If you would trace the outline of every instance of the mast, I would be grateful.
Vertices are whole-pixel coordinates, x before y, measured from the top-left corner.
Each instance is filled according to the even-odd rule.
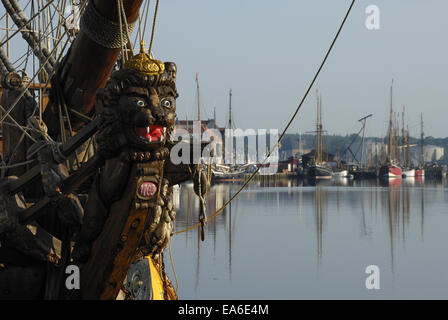
[[[398,165],[401,165],[401,155],[399,146],[400,134],[400,119],[399,121],[400,114],[398,111],[395,115],[395,147],[394,145],[395,151],[395,158],[396,160]]]
[[[405,122],[404,120],[405,114],[405,106],[403,106],[402,117],[402,147],[401,151],[402,149],[401,155],[402,153],[402,158],[404,167],[408,168],[407,157],[406,159],[407,153],[407,149],[403,149],[405,148],[405,144],[408,148],[408,145],[406,143],[405,126]]]
[[[230,89],[229,94],[229,114],[228,125],[228,129],[232,129],[232,89]],[[236,150],[235,139],[232,133],[231,143],[232,161],[232,166],[234,163],[235,160],[236,162]],[[267,149],[266,154],[268,154],[268,150]]]
[[[338,144],[337,149],[337,167],[340,168],[341,168],[340,153],[340,147]]]
[[[388,161],[390,165],[392,161],[392,157],[393,151],[392,153],[393,141],[393,131],[392,133],[393,127],[393,84],[393,80],[392,78],[392,83],[390,89],[390,112],[389,131],[389,138],[388,157]]]
[[[316,90],[317,98],[316,129],[316,150],[315,159],[316,165],[321,164],[322,160],[322,127],[321,112],[321,108],[322,98],[319,94],[318,90]]]
[[[398,112],[396,113],[395,114],[395,143],[394,147],[395,151],[395,158],[398,165],[402,164],[401,163],[401,155],[399,147],[399,137],[400,133],[399,122],[399,112]]]
[[[198,106],[197,104],[198,112],[198,119],[199,123],[201,121],[200,116],[200,91],[198,77],[198,73],[196,73],[196,77],[197,91],[197,98]]]
[[[424,166],[424,141],[423,120],[423,116],[421,112],[421,163],[422,169]]]
[[[375,161],[374,163],[375,167],[378,167],[379,162],[378,159],[379,161],[378,151],[378,147],[375,143]]]
[[[317,165],[319,162],[319,97],[318,90],[316,90],[317,100],[316,119],[316,128],[315,147],[315,164]]]
[[[366,167],[363,165],[364,161],[364,150],[365,134],[365,123],[364,121],[363,134],[361,142],[361,157],[360,161],[361,167],[362,168]]]
[[[228,128],[231,129],[232,129],[232,89],[230,89],[229,96],[229,117]]]
[[[320,96],[319,103],[319,143],[320,141],[319,150],[319,162],[321,163],[323,160],[323,150],[322,131],[322,96]]]
[[[362,168],[364,168],[363,163],[367,162],[365,160],[364,162],[365,154],[365,146],[364,148],[365,142],[365,134],[367,119],[373,116],[370,114],[366,116],[358,120],[358,121],[362,123],[362,127],[361,129],[362,133],[361,148],[361,155],[360,164]]]
[[[361,144],[361,157],[360,161],[361,167],[362,168],[366,167],[363,165],[364,161],[364,150],[365,134],[365,129],[366,119],[364,119],[363,124],[363,132]]]
[[[409,141],[410,139],[409,128],[407,125],[406,145],[407,143],[406,154],[406,164],[407,168],[410,168],[411,164],[410,157],[410,148]]]

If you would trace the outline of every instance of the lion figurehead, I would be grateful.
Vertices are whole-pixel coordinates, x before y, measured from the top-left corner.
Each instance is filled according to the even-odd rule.
[[[177,68],[174,62],[162,62],[154,59],[143,51],[126,62],[123,69],[114,72],[103,90],[97,94],[96,104],[99,111],[105,118],[113,118],[116,123],[114,127],[124,135],[128,145],[135,149],[144,151],[153,150],[163,147],[171,138],[171,134],[174,129],[176,114],[176,99],[178,95],[176,88],[176,78]]]

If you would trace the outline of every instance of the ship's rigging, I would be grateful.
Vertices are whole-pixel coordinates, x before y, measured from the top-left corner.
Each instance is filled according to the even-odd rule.
[[[140,14],[141,0],[117,0],[116,5],[111,5],[110,1],[94,0],[95,6],[88,6],[89,1],[49,1],[29,0],[22,10],[17,0],[1,0],[7,12],[0,20],[5,22],[6,36],[1,40],[0,57],[0,70],[2,74],[1,121],[3,137],[7,136],[9,145],[5,145],[2,172],[5,176],[13,173],[21,178],[10,184],[8,192],[17,191],[35,180],[41,171],[33,158],[27,152],[31,146],[38,149],[40,143],[52,146],[54,155],[58,155],[58,163],[66,163],[69,170],[67,178],[58,192],[73,191],[86,181],[91,171],[104,160],[99,158],[93,138],[94,133],[101,128],[101,121],[94,109],[95,96],[98,89],[104,87],[113,69],[123,67],[133,56],[133,48],[137,42],[142,42],[145,33],[146,21],[150,6],[147,0],[146,13]],[[300,110],[329,56],[355,3],[353,0],[324,58],[297,108],[279,138],[266,157],[268,159],[282,139]],[[35,190],[28,190],[29,194],[38,201],[22,213],[22,223],[36,217],[41,207],[52,201]],[[26,54],[11,63],[12,41],[19,41],[19,32],[29,47]],[[68,7],[76,8],[81,16],[80,29],[69,23],[64,15]],[[67,263],[70,255],[70,237],[64,231],[61,236],[62,242],[62,263]],[[217,215],[246,187],[258,171],[257,169],[236,193],[208,219]],[[151,62],[157,64],[151,55],[159,0],[157,0],[155,10],[148,54]],[[46,298],[60,298],[59,284],[54,284],[54,291],[46,291]],[[48,132],[28,119],[36,117],[47,124]],[[110,297],[114,290],[107,288],[98,297]],[[138,23],[135,42],[131,42],[132,27]],[[17,29],[10,28],[11,20],[16,24]],[[58,279],[59,270],[52,274]],[[136,158],[150,155],[136,154]],[[193,228],[205,224],[203,220]],[[163,172],[159,182],[162,186]],[[142,28],[143,15],[146,19]],[[5,43],[7,51],[2,50]],[[111,29],[115,32],[104,32]],[[203,180],[200,174],[199,183]],[[163,268],[163,260],[159,265]]]

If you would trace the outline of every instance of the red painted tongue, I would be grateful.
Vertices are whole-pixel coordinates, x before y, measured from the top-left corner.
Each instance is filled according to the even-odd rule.
[[[156,138],[156,140],[160,140],[163,134],[163,128],[164,127],[160,126],[151,125],[150,127],[150,131],[149,135],[150,135],[152,139]]]
[[[147,140],[149,141],[151,137],[152,142],[153,141],[159,141],[161,137],[163,134],[163,126],[151,125],[149,127],[149,132],[147,131],[147,127],[139,128],[141,127],[135,127],[135,133],[140,137],[144,137],[146,141]]]

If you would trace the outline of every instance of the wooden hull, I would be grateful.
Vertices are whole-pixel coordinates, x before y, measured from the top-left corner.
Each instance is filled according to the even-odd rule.
[[[332,179],[333,175],[331,168],[322,166],[311,166],[308,170],[307,177],[317,179]]]
[[[385,165],[380,168],[380,177],[385,178],[401,178],[402,176],[402,170],[400,167],[393,165]]]

